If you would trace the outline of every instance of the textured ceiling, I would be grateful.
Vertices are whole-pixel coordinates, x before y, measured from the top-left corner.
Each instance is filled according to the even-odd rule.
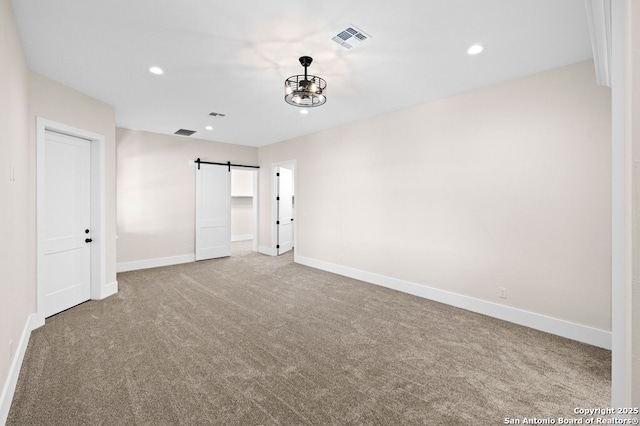
[[[484,0],[318,1],[282,0],[275,2],[253,0],[233,1],[209,0],[11,0],[30,69],[116,107],[116,126],[169,134],[181,128],[197,131],[192,137],[251,146],[261,146],[478,88],[592,58],[585,4],[582,0]],[[327,79],[327,103],[305,115],[283,101],[283,81],[289,76],[304,72],[297,59],[304,54],[315,58],[308,72]],[[347,25],[354,25],[373,37],[350,51],[330,40]],[[466,48],[478,42],[486,48],[480,55],[469,56]],[[151,65],[161,66],[166,74],[158,77],[147,72]],[[210,117],[209,112],[224,113],[226,117]]]

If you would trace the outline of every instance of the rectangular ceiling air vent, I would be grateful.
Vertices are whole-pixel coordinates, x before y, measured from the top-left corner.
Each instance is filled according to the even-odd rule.
[[[211,116],[216,117],[225,117],[226,115],[222,113],[212,112],[208,114]]]
[[[179,130],[174,133],[174,134],[179,135],[186,136],[190,136],[195,133],[196,133],[196,131],[184,129],[179,129]]]
[[[372,37],[359,29],[352,25],[350,25],[345,29],[341,31],[335,36],[331,39],[347,49],[350,49],[360,44],[370,38]]]

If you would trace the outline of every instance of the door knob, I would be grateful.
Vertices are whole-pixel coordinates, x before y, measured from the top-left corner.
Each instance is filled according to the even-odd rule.
[[[92,240],[91,238],[86,238],[85,241],[85,243],[89,243],[93,241]]]

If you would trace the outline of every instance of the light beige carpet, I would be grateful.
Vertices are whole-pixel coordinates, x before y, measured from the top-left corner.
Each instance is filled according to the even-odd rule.
[[[118,274],[120,293],[106,300],[87,302],[48,319],[45,326],[33,332],[24,361],[8,421],[9,425],[502,425],[505,417],[572,417],[574,407],[607,407],[610,399],[610,352],[469,312],[292,263],[291,253],[277,259],[250,252],[246,243],[234,246],[234,257]]]

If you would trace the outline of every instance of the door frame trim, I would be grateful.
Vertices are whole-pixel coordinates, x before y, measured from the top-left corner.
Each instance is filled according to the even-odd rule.
[[[91,195],[90,204],[92,237],[94,241],[91,248],[91,256],[90,293],[91,299],[102,299],[105,285],[106,257],[106,224],[105,153],[105,136],[36,116],[36,265],[36,311],[40,321],[44,324],[44,283],[42,279],[44,271],[44,247],[43,243],[45,188],[44,182],[45,176],[45,132],[48,130],[87,140],[91,149]]]

